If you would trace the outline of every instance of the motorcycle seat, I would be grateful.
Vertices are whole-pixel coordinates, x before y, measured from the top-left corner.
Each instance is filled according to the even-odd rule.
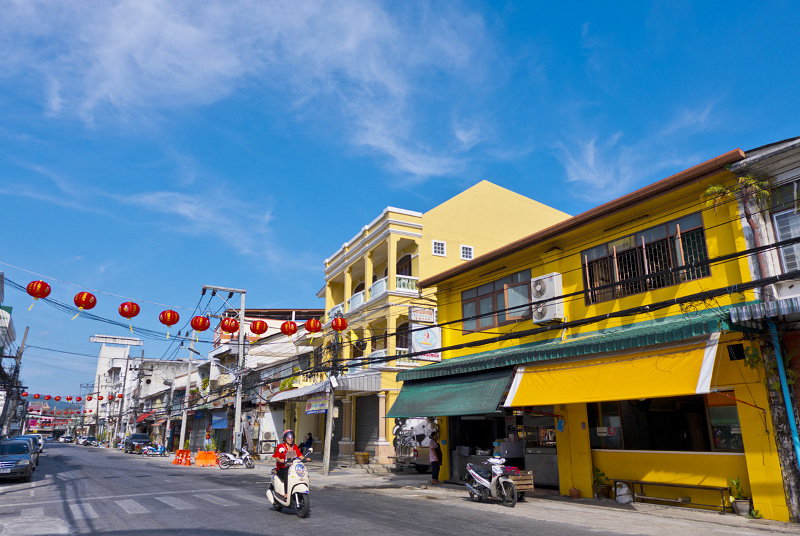
[[[470,469],[477,474],[482,478],[489,480],[492,478],[491,471],[490,469],[482,466],[469,463],[471,464],[467,464]]]

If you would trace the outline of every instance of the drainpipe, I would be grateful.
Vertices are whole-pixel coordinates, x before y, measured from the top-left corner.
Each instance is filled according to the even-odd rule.
[[[791,406],[791,400],[785,372],[783,358],[781,352],[775,324],[770,320],[765,321],[769,328],[772,338],[773,345],[775,350],[780,382],[787,414],[791,430],[793,444],[798,463],[800,465],[800,438],[798,438],[798,433],[793,410]]]

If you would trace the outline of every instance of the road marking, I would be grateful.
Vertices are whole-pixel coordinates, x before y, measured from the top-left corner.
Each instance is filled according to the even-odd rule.
[[[195,506],[178,498],[169,496],[163,497],[155,497],[155,499],[164,503],[176,509],[183,510],[194,509]]]
[[[260,497],[256,497],[244,495],[238,495],[237,498],[239,498],[262,504],[266,502],[264,497],[258,498]]]
[[[63,474],[57,474],[56,477],[57,478],[61,479],[59,480],[65,480],[63,481],[69,480],[69,478]]]
[[[211,494],[196,494],[193,496],[221,506],[232,506],[236,504],[236,503],[227,500],[216,496]]]
[[[53,500],[39,501],[23,503],[18,503],[11,505],[0,504],[0,508],[8,506],[28,506],[48,504],[61,504],[76,501],[103,500],[122,498],[139,497],[153,497],[157,495],[170,494],[183,494],[201,492],[219,492],[221,488],[217,487],[216,488],[189,490],[166,491],[149,493],[127,494],[123,494],[104,496],[85,497]]]
[[[134,500],[129,499],[127,500],[119,500],[114,502],[129,514],[139,514],[148,513],[149,510]]]
[[[30,497],[34,497],[35,491],[34,489],[29,489],[29,493],[28,493]]]
[[[75,519],[95,519],[99,517],[95,510],[93,509],[91,505],[84,503],[80,503],[76,504],[70,504],[68,505]]]
[[[22,509],[20,513],[21,517],[26,518],[33,520],[40,519],[44,517],[44,509],[40,507],[35,508]]]

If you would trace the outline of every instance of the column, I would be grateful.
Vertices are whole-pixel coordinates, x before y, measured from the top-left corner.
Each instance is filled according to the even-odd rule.
[[[396,290],[396,279],[397,257],[397,242],[398,240],[396,236],[390,233],[388,239],[388,272],[387,289],[391,291]]]
[[[366,345],[364,352],[364,357],[367,358],[371,354],[373,350],[372,343],[372,330],[368,323],[363,330],[363,334]]]
[[[378,463],[385,464],[391,463],[391,456],[393,455],[392,446],[386,439],[386,391],[382,391],[378,393],[379,407],[379,421],[378,438],[376,444],[376,455],[378,459]]]
[[[343,405],[342,410],[343,415],[339,415],[343,420],[343,428],[342,437],[339,443],[339,454],[349,456],[353,454],[352,425],[352,397],[347,397],[342,400]]]
[[[386,320],[387,321],[386,328],[386,341],[387,357],[395,355],[396,349],[396,329],[397,325],[396,308],[392,306],[388,308],[388,312]]]
[[[349,306],[347,303],[351,297],[352,293],[352,267],[349,266],[344,269],[344,301],[345,303],[344,308],[345,312],[349,312]]]
[[[326,281],[325,292],[325,314],[336,304],[333,302],[333,297],[332,292],[331,283]],[[329,317],[328,321],[332,320]]]
[[[374,252],[370,251],[365,255],[365,290],[368,290],[365,293],[365,302],[372,298],[371,294],[369,290],[372,284],[373,272],[374,272],[373,253]]]

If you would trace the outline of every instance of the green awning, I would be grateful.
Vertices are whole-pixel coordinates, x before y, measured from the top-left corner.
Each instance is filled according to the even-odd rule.
[[[471,374],[465,374],[436,379],[405,382],[397,399],[387,414],[387,418],[433,417],[492,413],[496,411],[509,387],[514,369],[506,368]]]

